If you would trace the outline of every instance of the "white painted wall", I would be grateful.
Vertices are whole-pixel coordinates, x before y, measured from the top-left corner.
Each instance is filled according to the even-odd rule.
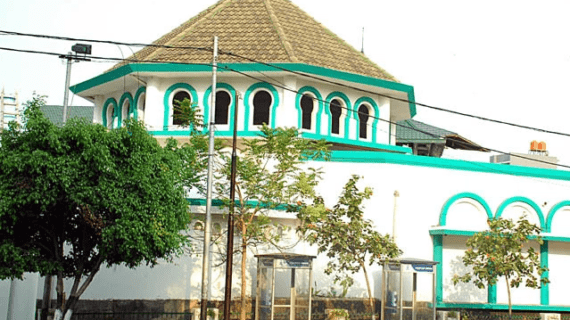
[[[473,192],[487,201],[494,213],[503,201],[514,196],[525,196],[537,203],[548,203],[542,209],[546,214],[554,204],[568,199],[569,182],[543,179],[511,176],[494,173],[484,173],[393,164],[367,164],[343,162],[319,162],[311,164],[325,169],[324,180],[318,188],[329,207],[335,204],[344,184],[352,174],[363,175],[360,187],[369,186],[375,191],[373,197],[365,203],[365,218],[372,219],[380,233],[390,233],[392,229],[393,195],[395,190],[399,191],[397,218],[398,245],[404,252],[403,256],[425,259],[433,259],[433,243],[428,231],[437,225],[443,205],[451,197],[461,192]],[[175,260],[174,264],[161,263],[153,268],[142,267],[135,270],[119,267],[101,270],[82,298],[87,299],[194,299],[199,297],[200,270],[201,256],[194,256]],[[461,266],[460,257],[465,247],[464,238],[448,236],[444,238],[444,301],[486,302],[486,290],[480,290],[468,285],[452,286],[450,279],[456,271],[467,271]],[[565,273],[570,259],[567,253],[570,245],[551,242],[550,266],[551,288],[551,303],[567,305],[564,292],[570,283]],[[481,230],[486,227],[486,218],[481,207],[469,200],[458,202],[450,208],[448,215],[448,226],[454,229]],[[324,275],[322,271],[327,261],[324,256],[319,256],[315,263],[314,279],[319,290],[329,290],[333,286],[331,277]],[[540,291],[523,288],[513,290],[514,304],[540,304]],[[224,267],[213,267],[212,272],[212,299],[222,299]],[[249,253],[248,279],[249,283],[248,293],[252,294],[255,277],[255,253],[272,251],[267,247]],[[356,277],[356,284],[349,292],[349,296],[364,297],[367,292],[363,276],[359,273]],[[527,205],[514,204],[505,210],[504,217],[514,217],[524,211],[532,213]],[[380,267],[372,267],[369,272],[373,277],[374,296],[380,297]],[[314,255],[317,249],[299,244],[290,251]],[[234,295],[239,294],[239,267],[237,258],[234,273]],[[506,303],[505,285],[500,282],[497,289],[499,303]],[[555,223],[567,221],[568,214],[562,211],[554,218]],[[294,220],[280,219],[282,223],[295,227]],[[295,243],[294,233],[291,229],[288,242]],[[43,282],[39,281],[38,296],[41,296]],[[555,225],[559,233],[564,229]],[[339,293],[340,286],[334,286]]]
[[[437,226],[442,208],[448,199],[459,193],[466,192],[474,193],[486,200],[494,214],[504,200],[517,196],[526,197],[540,205],[545,217],[552,206],[564,200],[570,200],[568,193],[570,182],[499,174],[500,170],[489,172],[477,172],[386,163],[317,162],[310,165],[323,167],[325,174],[319,189],[328,206],[334,206],[346,182],[353,173],[364,177],[359,185],[373,187],[375,196],[365,203],[365,218],[373,220],[377,230],[383,233],[391,233],[393,224],[394,192],[399,191],[396,225],[397,243],[404,252],[403,256],[424,259],[433,259],[433,245],[429,230]],[[199,295],[201,255],[176,259],[173,264],[160,263],[154,268],[143,267],[133,270],[118,266],[101,270],[83,296],[84,299],[197,299]],[[210,85],[210,78],[205,76],[181,78],[151,78],[147,80],[145,123],[150,130],[163,130],[163,94],[173,83],[186,82],[194,87],[198,94],[198,104],[202,106],[204,92]],[[447,236],[444,240],[444,301],[486,302],[486,290],[480,290],[468,285],[454,286],[449,282],[455,271],[467,271],[461,266],[460,257],[465,247],[465,238]],[[553,304],[569,304],[564,298],[568,282],[565,271],[570,259],[568,254],[569,244],[551,243],[550,267],[551,271],[551,300]],[[464,230],[483,230],[486,226],[486,216],[482,207],[470,200],[463,200],[452,206],[448,214],[448,228]],[[297,126],[299,116],[295,107],[295,94],[276,87],[283,105],[277,108],[277,126]],[[323,270],[327,262],[325,256],[319,256],[315,263],[314,279],[317,289],[329,291],[333,285],[332,277],[324,275]],[[307,85],[318,87],[323,98],[338,89],[331,85],[280,77],[275,79],[298,89]],[[514,291],[515,304],[540,304],[540,291],[521,288]],[[212,286],[212,299],[222,299],[224,266],[211,268]],[[254,294],[255,262],[253,254],[274,251],[268,247],[249,251],[248,280],[248,294]],[[526,204],[514,203],[505,210],[503,217],[514,218],[525,212],[536,222],[536,213]],[[228,83],[243,94],[254,82],[220,75],[218,81]],[[556,216],[553,233],[563,233],[570,236],[566,226],[570,221],[570,213],[563,211]],[[363,274],[356,274],[356,285],[348,291],[350,297],[363,297],[367,294]],[[380,266],[373,266],[369,270],[372,277],[375,297],[380,297]],[[101,114],[102,102],[112,96],[119,102],[124,89],[96,99],[95,114]],[[380,105],[381,118],[390,119],[389,103],[377,97],[372,97]],[[289,251],[307,254],[316,254],[316,249],[301,243]],[[234,297],[239,293],[239,259],[235,259],[234,273]],[[383,129],[377,135],[381,142],[388,143],[388,126],[379,122]],[[358,92],[349,90],[344,92],[353,104],[362,94]],[[349,126],[351,138],[356,138],[356,122],[351,118]],[[499,282],[498,291],[498,302],[506,302],[505,294]],[[280,215],[282,223],[295,227],[295,221]],[[428,289],[419,296],[430,297],[432,289]],[[240,102],[240,120],[244,117],[243,102]],[[137,89],[126,87],[133,96]],[[42,287],[41,282],[37,292],[41,297]],[[296,243],[293,234],[288,242]],[[323,123],[329,123],[325,116]],[[337,293],[341,287],[335,286]],[[243,129],[242,120],[239,127]]]

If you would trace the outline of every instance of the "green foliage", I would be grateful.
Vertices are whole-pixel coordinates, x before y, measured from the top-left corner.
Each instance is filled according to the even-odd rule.
[[[467,240],[467,250],[463,258],[464,265],[472,267],[472,271],[463,275],[454,275],[453,280],[454,285],[460,282],[473,282],[479,289],[491,285],[495,285],[500,277],[504,277],[507,285],[509,300],[509,312],[511,311],[510,288],[515,288],[524,283],[526,287],[539,288],[541,283],[549,283],[546,277],[539,278],[547,269],[540,266],[539,254],[530,245],[527,250],[524,246],[532,240],[539,244],[543,244],[539,227],[529,222],[525,217],[521,217],[516,223],[511,220],[503,219],[488,220],[489,230],[477,233]]]
[[[331,320],[335,320],[342,319],[348,320],[350,319],[349,315],[348,310],[344,309],[332,309],[328,314],[328,315],[327,319]]]
[[[198,108],[196,103],[192,104],[188,98],[186,98],[182,101],[175,100],[173,108],[174,110],[173,118],[184,127],[192,127],[198,131],[204,128],[203,121],[203,115],[199,114],[200,109]]]
[[[307,160],[319,158],[328,158],[329,154],[327,145],[325,141],[315,141],[302,138],[297,129],[292,128],[286,129],[279,128],[273,129],[264,125],[261,129],[260,137],[244,141],[237,162],[236,187],[236,209],[234,215],[234,220],[237,232],[241,238],[242,270],[242,305],[245,305],[245,277],[247,248],[263,244],[278,246],[280,235],[270,231],[274,225],[269,217],[268,212],[284,205],[291,211],[295,211],[299,208],[294,204],[298,201],[303,201],[316,195],[314,189],[320,179],[321,172],[313,168],[308,168],[302,164]],[[231,155],[222,153],[220,157],[223,165],[217,173],[216,192],[228,208],[230,204],[229,193],[231,170]],[[241,316],[245,320],[245,307]]]
[[[334,282],[340,284],[345,290],[353,285],[354,281],[351,275],[363,269],[369,286],[365,265],[379,263],[383,260],[397,257],[401,252],[396,245],[388,235],[382,235],[376,231],[371,221],[363,218],[363,201],[372,197],[372,190],[367,187],[361,192],[356,185],[361,177],[353,175],[346,184],[337,204],[331,209],[327,209],[324,204],[322,198],[316,197],[312,205],[302,205],[297,217],[302,221],[298,230],[310,244],[317,245],[319,253],[325,253],[329,259],[325,273],[330,274],[335,274]]]
[[[163,148],[148,133],[142,124],[128,119],[125,127],[109,131],[103,126],[72,118],[62,127],[57,127],[44,117],[39,108],[44,102],[43,97],[34,97],[25,112],[26,124],[23,129],[14,124],[1,134],[0,162],[0,278],[20,278],[23,272],[38,272],[42,275],[57,275],[58,283],[69,276],[75,280],[68,302],[77,300],[103,264],[110,266],[122,264],[131,268],[144,264],[153,266],[161,259],[169,259],[179,253],[188,240],[180,231],[185,230],[190,219],[184,188],[200,180],[200,150],[188,147],[178,148],[172,140]],[[58,301],[63,293],[63,281],[58,288]],[[83,275],[85,282],[78,288]]]
[[[244,145],[237,160],[236,188],[237,202],[235,220],[238,231],[242,232],[242,241],[250,245],[255,245],[269,242],[276,243],[279,239],[272,237],[268,238],[267,228],[273,225],[266,213],[286,204],[290,211],[296,210],[297,206],[289,205],[315,195],[314,187],[318,184],[321,172],[313,168],[303,168],[302,163],[308,159],[327,158],[329,154],[325,141],[314,141],[301,138],[299,133],[295,128],[283,129],[272,129],[263,125],[259,138],[243,141]],[[216,189],[226,206],[230,205],[229,192],[229,182],[231,171],[231,158],[229,154],[221,154],[221,160],[224,165],[218,173]]]

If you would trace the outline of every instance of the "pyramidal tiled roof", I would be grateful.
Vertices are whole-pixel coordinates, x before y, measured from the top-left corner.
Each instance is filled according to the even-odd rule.
[[[214,35],[218,36],[220,50],[268,63],[303,63],[393,81],[397,81],[394,77],[378,66],[288,0],[221,0],[154,42],[154,44],[182,47],[204,47],[211,48]],[[137,60],[158,62],[211,63],[211,52],[198,50],[174,48],[145,47],[132,57]],[[251,62],[234,56],[220,55],[218,60],[223,63],[240,62]]]

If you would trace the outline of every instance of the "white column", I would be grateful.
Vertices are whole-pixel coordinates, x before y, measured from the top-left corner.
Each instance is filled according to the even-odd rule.
[[[164,111],[164,99],[165,89],[161,90],[160,86],[160,82],[156,78],[152,78],[147,81],[146,98],[146,108],[144,117],[144,121],[148,129],[154,131],[163,131]]]
[[[7,320],[34,320],[35,316],[38,289],[39,273],[24,273],[24,280],[12,280],[10,287],[10,293],[8,303]]]
[[[297,86],[297,82],[295,77],[285,77],[284,80],[284,84],[286,88],[291,89],[289,90],[278,88],[278,91],[283,93],[281,100],[276,112],[277,116],[276,127],[298,127],[298,118],[299,116],[295,105],[296,93],[292,91],[293,90],[298,90]]]
[[[379,97],[377,100],[378,105],[380,114],[380,118],[377,124],[377,142],[383,144],[395,144],[395,132],[392,132],[391,129],[394,129],[390,123],[383,120],[390,120],[390,99],[383,97]]]

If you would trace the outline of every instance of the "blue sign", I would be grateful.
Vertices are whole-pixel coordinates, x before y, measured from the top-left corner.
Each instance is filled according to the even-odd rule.
[[[433,265],[423,264],[412,264],[413,269],[417,272],[433,272]]]

